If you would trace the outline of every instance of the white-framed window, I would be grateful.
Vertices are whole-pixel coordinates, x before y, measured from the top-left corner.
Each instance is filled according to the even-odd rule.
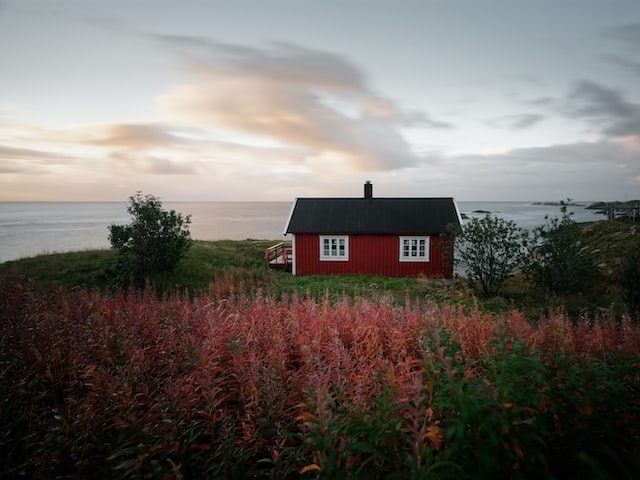
[[[429,236],[400,236],[400,255],[399,262],[429,262]]]
[[[320,238],[320,260],[331,261],[349,261],[349,235],[322,235]]]

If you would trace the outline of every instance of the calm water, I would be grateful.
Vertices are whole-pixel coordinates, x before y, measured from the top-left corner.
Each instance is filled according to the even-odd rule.
[[[101,203],[13,202],[0,202],[0,262],[46,253],[102,248],[109,248],[108,226],[112,224],[128,224],[130,220],[125,202]],[[283,232],[291,207],[291,202],[165,202],[162,207],[193,216],[190,230],[193,239],[203,240],[284,239]],[[559,207],[535,205],[530,202],[458,202],[460,212],[472,217],[484,215],[473,211],[490,211],[503,218],[513,220],[524,228],[532,228],[543,223],[546,214],[559,216]],[[576,221],[587,221],[604,217],[582,207],[571,207]]]

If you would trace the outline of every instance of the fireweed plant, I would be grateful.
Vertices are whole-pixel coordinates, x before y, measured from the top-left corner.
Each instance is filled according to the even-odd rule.
[[[576,324],[557,314],[530,325],[518,311],[501,317],[450,307],[413,303],[400,307],[384,299],[347,298],[335,301],[296,297],[275,299],[212,286],[210,293],[192,299],[178,295],[160,297],[150,290],[108,293],[95,290],[42,288],[30,283],[0,283],[0,476],[8,478],[356,478],[437,479],[488,478],[637,478],[640,431],[639,405],[640,327],[626,320],[584,319]]]

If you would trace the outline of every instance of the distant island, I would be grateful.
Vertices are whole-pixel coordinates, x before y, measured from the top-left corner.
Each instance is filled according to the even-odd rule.
[[[531,203],[534,205],[553,206],[560,206],[564,205],[573,206],[585,206],[584,204],[573,202],[572,202],[550,201],[552,202],[535,202]]]

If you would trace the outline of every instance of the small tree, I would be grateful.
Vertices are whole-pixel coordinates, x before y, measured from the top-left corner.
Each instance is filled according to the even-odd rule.
[[[488,296],[496,294],[500,291],[506,279],[516,271],[523,263],[526,253],[528,238],[527,232],[519,227],[514,221],[506,220],[491,215],[487,215],[481,219],[474,218],[461,228],[455,239],[456,262],[464,268],[471,284],[478,282],[484,295]]]
[[[546,216],[546,224],[535,228],[533,232],[533,243],[532,254],[526,268],[528,275],[535,284],[551,293],[577,293],[591,286],[595,278],[595,268],[592,261],[581,248],[581,227],[572,219],[572,213],[567,211],[570,198],[565,202],[561,202],[561,218],[550,218]]]
[[[133,278],[136,282],[140,283],[154,273],[172,270],[190,247],[192,242],[188,228],[191,220],[189,214],[185,217],[173,210],[167,211],[163,210],[159,198],[149,194],[143,196],[141,192],[137,192],[134,196],[129,197],[130,203],[127,209],[132,218],[132,223],[128,225],[110,225],[109,230],[109,238],[112,248],[117,249],[119,254],[118,262],[119,274],[128,279]]]

